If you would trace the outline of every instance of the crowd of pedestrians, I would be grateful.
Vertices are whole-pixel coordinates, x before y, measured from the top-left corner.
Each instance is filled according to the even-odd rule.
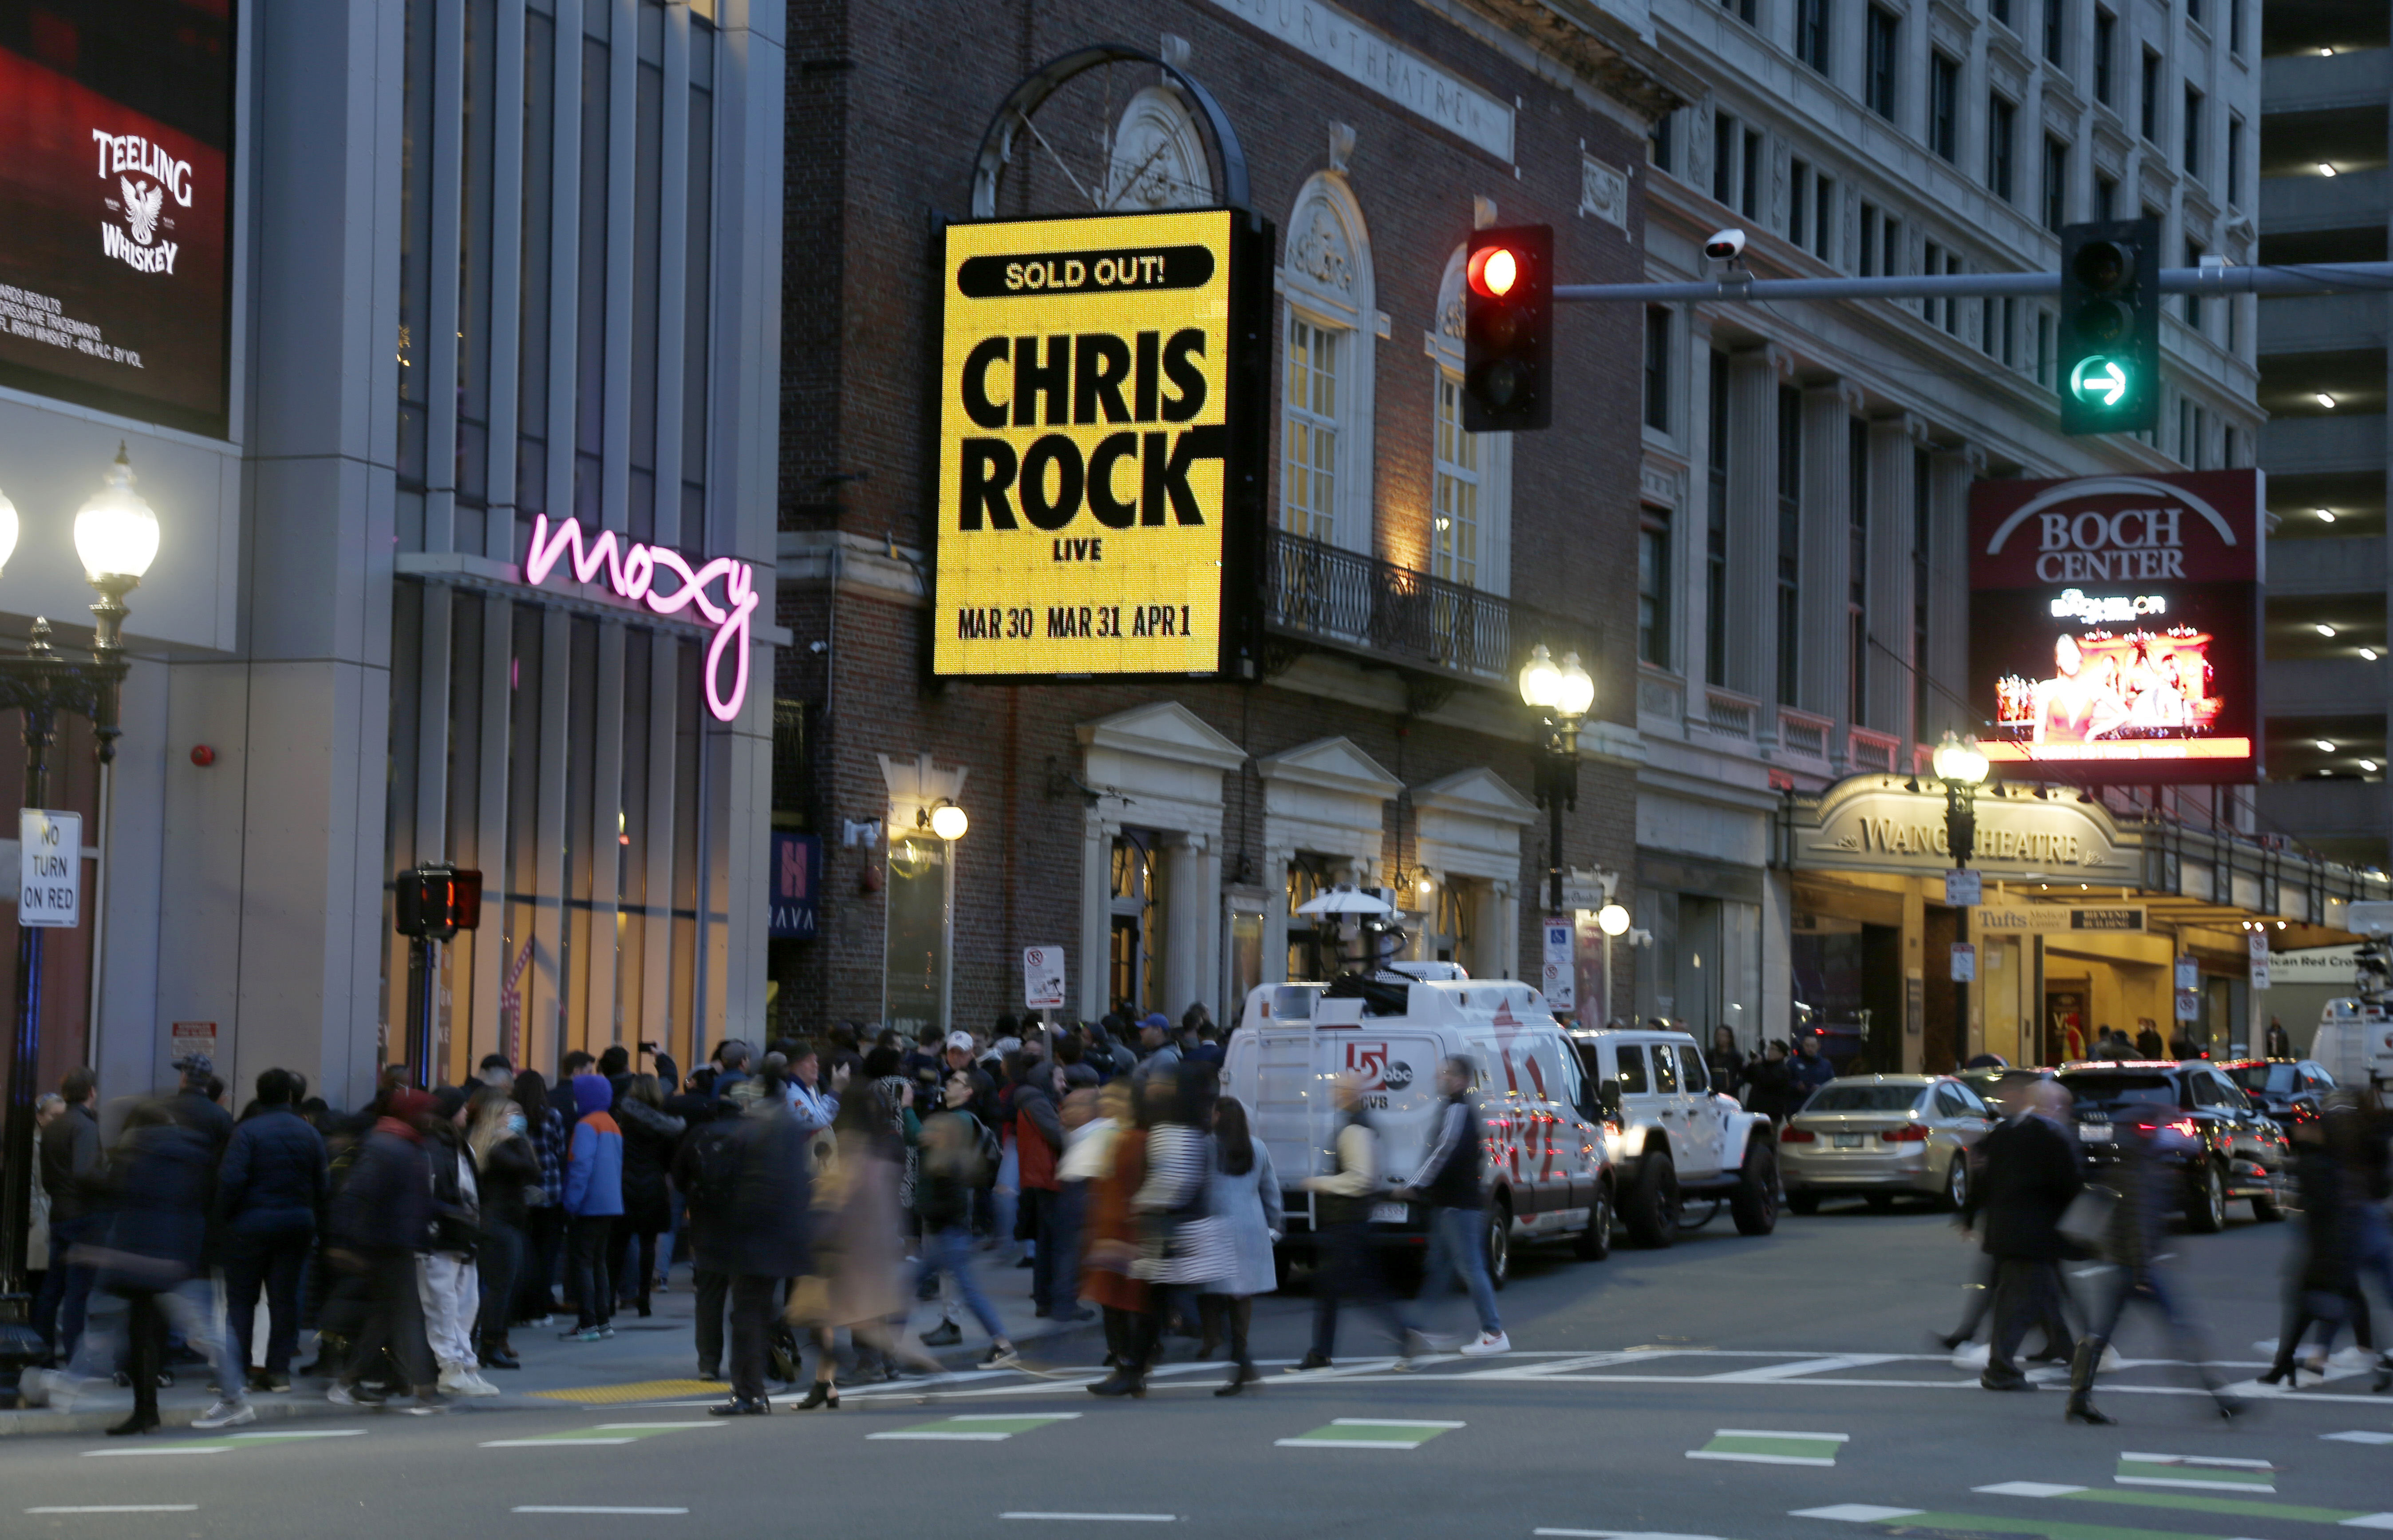
[[[194,1426],[213,1430],[255,1420],[255,1401],[315,1375],[333,1402],[435,1412],[451,1398],[498,1395],[490,1375],[520,1367],[522,1334],[550,1329],[567,1345],[610,1339],[618,1312],[646,1314],[674,1258],[691,1264],[699,1377],[729,1384],[724,1416],[766,1412],[770,1384],[809,1384],[801,1407],[836,1407],[841,1381],[926,1370],[973,1325],[988,1339],[982,1364],[1020,1362],[977,1272],[994,1257],[1019,1258],[1038,1317],[1067,1324],[1104,1315],[1110,1375],[1096,1393],[1136,1396],[1172,1333],[1226,1356],[1228,1395],[1253,1382],[1250,1299],[1276,1287],[1281,1182],[1242,1105],[1219,1094],[1223,1036],[1200,1006],[1176,1023],[1157,1014],[1050,1028],[1001,1017],[993,1034],[830,1031],[822,1041],[725,1042],[687,1078],[661,1053],[638,1070],[624,1049],[565,1055],[556,1083],[492,1054],[465,1085],[421,1090],[396,1065],[356,1114],[333,1110],[293,1072],[267,1069],[236,1118],[209,1058],[179,1060],[175,1090],[111,1109],[104,1141],[99,1089],[89,1070],[74,1069],[39,1109],[45,1270],[33,1318],[52,1363],[28,1383],[34,1399],[66,1408],[110,1382],[133,1389],[135,1410],[112,1433],[156,1428],[158,1388],[203,1369],[215,1396]],[[1475,1236],[1482,1140],[1457,1065],[1438,1142],[1411,1185],[1441,1216],[1432,1269],[1470,1293],[1482,1328],[1466,1351],[1507,1349]],[[1424,1341],[1393,1306],[1356,1218],[1352,1255],[1329,1268],[1311,1367],[1328,1362],[1340,1298],[1379,1308],[1407,1354]],[[1366,1121],[1351,1114],[1325,1202],[1385,1188]],[[918,1338],[906,1323],[925,1303],[937,1324]],[[295,1366],[304,1329],[316,1333],[316,1361]]]

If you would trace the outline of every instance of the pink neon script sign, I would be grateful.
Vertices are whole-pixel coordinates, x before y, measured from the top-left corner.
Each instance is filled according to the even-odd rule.
[[[693,570],[680,555],[669,549],[619,540],[615,532],[607,530],[586,542],[577,519],[569,518],[552,527],[544,515],[537,516],[525,566],[527,581],[537,587],[570,551],[570,568],[576,580],[590,584],[603,571],[613,594],[666,616],[692,607],[715,632],[708,650],[704,676],[708,709],[718,721],[735,720],[747,693],[751,619],[757,603],[752,563],[718,556]],[[727,697],[718,691],[722,659],[727,649],[734,659],[732,686]],[[659,574],[671,574],[679,583],[672,592],[659,593],[654,584]],[[719,578],[725,585],[720,605],[704,591]]]

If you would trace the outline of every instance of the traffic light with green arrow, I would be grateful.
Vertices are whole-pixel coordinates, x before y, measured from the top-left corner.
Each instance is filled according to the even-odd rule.
[[[2159,223],[2154,217],[2135,220],[2090,222],[2065,226],[2062,231],[2061,305],[2057,370],[2062,431],[2070,436],[2139,431],[2156,427],[2158,415]]]

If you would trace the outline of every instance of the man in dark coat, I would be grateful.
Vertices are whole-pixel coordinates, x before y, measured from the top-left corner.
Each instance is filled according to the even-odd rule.
[[[330,1261],[362,1279],[368,1294],[364,1323],[352,1344],[350,1360],[327,1396],[339,1405],[368,1403],[383,1399],[357,1383],[380,1352],[387,1348],[401,1376],[417,1393],[417,1410],[438,1410],[434,1373],[416,1279],[415,1253],[427,1244],[431,1217],[431,1182],[421,1124],[435,1105],[428,1092],[401,1088],[388,1096],[384,1113],[363,1141],[332,1212]]]
[[[216,1328],[204,1259],[216,1155],[203,1132],[180,1121],[176,1110],[158,1102],[137,1107],[129,1116],[116,1161],[116,1200],[107,1242],[108,1258],[98,1286],[127,1298],[135,1411],[127,1420],[108,1429],[111,1435],[141,1434],[158,1427],[156,1390],[165,1326],[170,1324],[214,1364],[221,1389],[219,1398],[193,1425],[206,1430],[255,1420],[243,1393],[243,1382]]]
[[[235,1126],[232,1115],[212,1096],[208,1088],[215,1074],[211,1056],[196,1052],[173,1064],[181,1076],[177,1092],[166,1101],[165,1109],[176,1122],[202,1132],[209,1142],[213,1157],[220,1157],[230,1139]]]
[[[2075,1141],[2062,1123],[2071,1099],[2056,1081],[2037,1081],[2026,1094],[2026,1110],[1990,1132],[1978,1147],[1984,1171],[1969,1193],[1959,1221],[1965,1235],[1981,1228],[1983,1251],[1994,1260],[1994,1330],[1981,1387],[1998,1391],[2033,1390],[2013,1357],[2031,1324],[2045,1325],[2048,1355],[2066,1361],[2075,1354],[2063,1314],[2060,1264],[2068,1252],[2058,1224],[2084,1185]]]
[[[252,1364],[250,1338],[256,1302],[262,1287],[268,1301],[270,1325],[266,1364],[257,1388],[286,1391],[298,1332],[298,1289],[304,1264],[312,1248],[329,1195],[328,1157],[322,1139],[292,1107],[296,1077],[275,1067],[256,1078],[257,1112],[236,1126],[219,1169],[217,1220],[225,1238],[223,1253],[229,1330],[237,1366]]]
[[[726,1175],[730,1196],[718,1216],[700,1227],[697,1266],[729,1275],[732,1400],[710,1411],[716,1416],[765,1415],[771,1410],[765,1390],[769,1338],[779,1281],[804,1273],[807,1264],[810,1195],[805,1131],[789,1107],[781,1086],[767,1075],[755,1096],[739,1098],[745,1106]]]
[[[97,1238],[96,1232],[105,1222],[101,1182],[104,1162],[96,1108],[98,1082],[89,1068],[79,1066],[67,1072],[59,1090],[67,1110],[39,1132],[38,1155],[43,1184],[51,1200],[50,1231],[51,1262],[36,1304],[33,1324],[62,1364],[70,1358],[83,1329],[93,1274],[90,1265],[71,1260],[73,1246]]]

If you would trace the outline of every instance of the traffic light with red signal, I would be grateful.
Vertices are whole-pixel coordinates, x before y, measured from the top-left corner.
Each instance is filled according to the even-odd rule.
[[[1462,420],[1465,430],[1476,433],[1543,429],[1550,425],[1552,407],[1552,227],[1534,225],[1477,230],[1468,246],[1465,291],[1465,367]]]
[[[481,904],[482,872],[473,868],[458,868],[443,864],[426,864],[399,873],[396,884],[396,929],[401,935],[447,942],[460,931],[477,930]]]

